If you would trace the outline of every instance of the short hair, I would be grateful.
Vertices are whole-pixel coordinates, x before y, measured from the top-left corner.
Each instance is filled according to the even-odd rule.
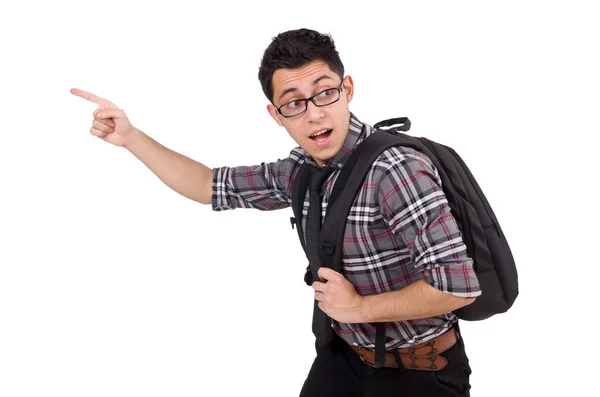
[[[260,66],[258,75],[264,94],[272,104],[273,102],[273,75],[276,70],[283,68],[299,68],[310,62],[318,60],[323,61],[334,72],[342,79],[344,75],[344,66],[341,60],[333,39],[330,34],[323,34],[313,30],[302,28],[303,29],[291,30],[281,33],[277,36],[272,38],[272,41],[265,51]]]

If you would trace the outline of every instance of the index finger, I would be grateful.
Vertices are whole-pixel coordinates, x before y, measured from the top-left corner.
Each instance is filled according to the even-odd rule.
[[[116,108],[116,106],[106,99],[99,97],[92,93],[75,88],[71,88],[70,92],[75,95],[83,98],[100,106],[101,107]]]

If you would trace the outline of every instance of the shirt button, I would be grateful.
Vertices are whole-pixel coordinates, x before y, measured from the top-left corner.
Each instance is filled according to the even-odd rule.
[[[343,166],[343,164],[342,163],[338,163],[338,168],[342,168]]]

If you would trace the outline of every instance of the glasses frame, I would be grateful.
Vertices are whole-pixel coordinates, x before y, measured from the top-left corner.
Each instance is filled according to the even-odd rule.
[[[279,114],[285,118],[290,118],[298,116],[305,113],[308,109],[308,101],[312,102],[316,107],[323,107],[328,106],[335,103],[339,101],[341,97],[341,93],[343,90],[343,85],[344,81],[342,78],[342,81],[338,87],[329,88],[322,90],[314,95],[308,98],[301,99],[297,99],[287,102],[276,108]],[[338,90],[338,98],[334,101],[330,103],[323,105],[318,105],[313,99],[322,93],[329,90]],[[298,101],[304,102],[306,108],[302,112],[289,116],[284,115],[281,110],[281,108],[293,102],[297,102]]]

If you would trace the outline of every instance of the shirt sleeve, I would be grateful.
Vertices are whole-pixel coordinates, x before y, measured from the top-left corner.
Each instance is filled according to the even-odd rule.
[[[461,297],[469,298],[481,295],[480,286],[473,267],[473,261],[467,254],[466,247],[441,185],[441,180],[431,160],[423,154],[413,150],[404,152],[392,147],[387,153],[391,153],[389,166],[383,173],[379,187],[378,198],[381,215],[394,234],[408,248],[413,265],[423,274],[425,281],[437,289]]]
[[[212,198],[212,210],[221,211],[239,208],[252,208],[266,211],[286,208],[291,205],[291,178],[298,162],[296,156],[290,155],[289,157],[272,162],[264,162],[260,164],[251,166],[219,167],[213,169]]]

